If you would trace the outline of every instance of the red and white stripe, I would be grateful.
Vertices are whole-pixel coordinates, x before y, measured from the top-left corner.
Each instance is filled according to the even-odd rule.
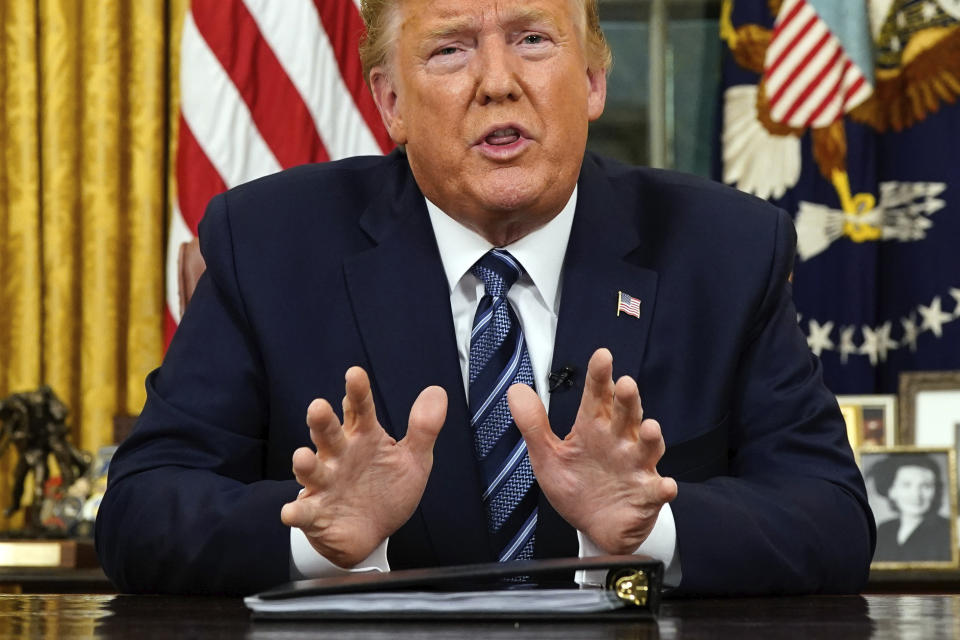
[[[194,237],[207,203],[214,195],[242,183],[296,165],[359,155],[387,153],[393,146],[364,83],[357,50],[364,29],[356,0],[192,0],[183,28],[180,74],[181,99],[176,174],[177,191],[170,217],[166,272],[166,333],[168,341],[179,322],[177,260],[180,245]]]
[[[784,0],[774,25],[774,31],[765,56],[764,83],[772,119],[776,122],[799,128],[828,126],[868,98],[873,89],[861,71],[846,54],[841,44],[807,0]]]

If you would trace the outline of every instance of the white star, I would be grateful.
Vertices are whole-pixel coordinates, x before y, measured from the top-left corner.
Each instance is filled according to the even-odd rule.
[[[822,326],[815,320],[811,319],[809,322],[809,334],[807,340],[808,346],[815,355],[819,357],[823,350],[831,350],[835,347],[830,337],[834,324],[832,321],[828,321]]]
[[[928,22],[934,19],[937,15],[937,8],[932,2],[928,2],[923,5],[922,12],[924,22]]]
[[[916,353],[917,345],[918,329],[916,323],[916,312],[911,312],[910,316],[901,319],[901,323],[903,327],[903,336],[900,344],[905,346],[909,345],[911,351]]]
[[[843,327],[840,331],[840,345],[839,350],[842,364],[846,364],[849,355],[853,353],[857,353],[857,348],[853,342],[853,334],[857,327],[851,326],[847,327]]]
[[[890,41],[890,48],[895,52],[899,52],[900,48],[901,48],[901,44],[898,38],[894,36]]]
[[[888,321],[877,329],[877,334],[878,350],[881,362],[885,362],[889,351],[896,350],[900,344],[891,339],[890,335],[892,328],[892,322]]]
[[[871,327],[863,324],[862,331],[864,340],[859,350],[859,354],[868,356],[872,366],[876,366],[879,356],[878,352],[879,348],[878,335]]]
[[[953,313],[953,318],[960,318],[960,289],[956,288],[951,288],[949,291],[950,295],[954,298],[955,302],[955,307]]]
[[[864,341],[858,352],[869,357],[872,366],[876,366],[878,362],[886,362],[888,351],[897,349],[897,343],[890,338],[890,332],[892,327],[892,323],[888,321],[875,330],[865,325],[861,328],[864,336]]]
[[[939,339],[942,335],[942,325],[952,319],[952,315],[941,310],[941,296],[936,296],[930,306],[919,305],[918,310],[923,318],[921,327],[921,331],[929,329]]]

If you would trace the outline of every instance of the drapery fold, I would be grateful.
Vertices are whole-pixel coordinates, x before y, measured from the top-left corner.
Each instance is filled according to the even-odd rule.
[[[0,397],[48,383],[71,409],[70,424],[76,444],[90,452],[113,441],[112,424],[114,415],[138,413],[144,401],[144,377],[159,362],[163,351],[164,241],[171,144],[175,144],[175,92],[179,31],[188,0],[154,0],[83,2],[72,0],[0,0],[0,333]],[[0,507],[8,503],[12,452],[8,450],[0,462]]]

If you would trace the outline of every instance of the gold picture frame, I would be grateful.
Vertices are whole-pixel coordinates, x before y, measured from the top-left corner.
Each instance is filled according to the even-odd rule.
[[[955,446],[955,426],[960,423],[960,371],[914,371],[901,373],[899,380],[899,397],[900,409],[899,444],[926,446]]]
[[[861,428],[862,416],[862,408],[858,405],[841,403],[839,407],[845,423],[848,439],[851,447],[855,452],[860,448],[861,444],[862,426]]]
[[[897,444],[898,428],[898,407],[897,396],[892,394],[874,394],[872,395],[838,395],[837,399],[846,422],[851,445],[855,450],[864,446],[893,446]]]
[[[957,522],[958,510],[956,454],[953,448],[896,446],[861,448],[858,459],[867,487],[868,500],[877,522],[877,546],[871,568],[878,571],[933,570],[955,571],[960,565],[960,545],[958,541]],[[902,470],[919,467],[922,479],[927,477],[923,469],[935,469],[933,477],[935,493],[930,498],[925,512],[918,514],[922,520],[901,539],[906,515],[911,515],[908,506],[917,504],[908,489],[901,488],[916,486],[917,475],[907,476],[899,486]],[[907,491],[910,497],[904,498],[901,491]],[[895,489],[902,497],[895,497]]]

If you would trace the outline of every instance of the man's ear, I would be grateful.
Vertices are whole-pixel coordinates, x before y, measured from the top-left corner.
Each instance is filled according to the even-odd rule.
[[[605,106],[606,90],[606,69],[593,69],[587,68],[588,94],[588,117],[591,122],[597,119],[602,115]]]
[[[375,103],[380,113],[383,122],[392,140],[398,145],[406,145],[407,137],[405,123],[400,105],[400,101],[394,83],[393,76],[387,68],[380,66],[373,68],[370,72],[370,85]]]

